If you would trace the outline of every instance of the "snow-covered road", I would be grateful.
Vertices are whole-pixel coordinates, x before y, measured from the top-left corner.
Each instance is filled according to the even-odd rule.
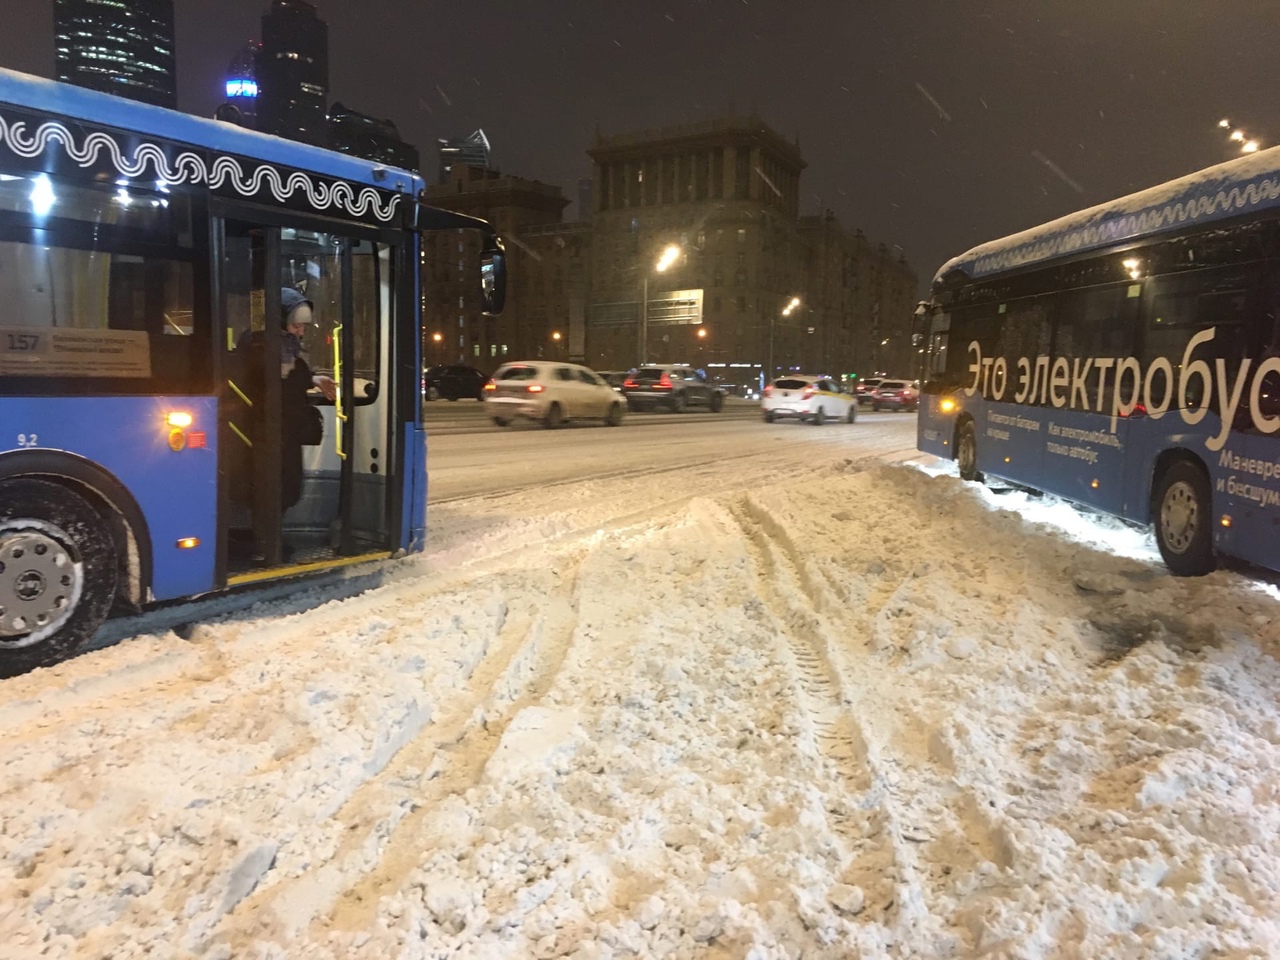
[[[0,954],[5,957],[410,958],[424,957],[1267,957],[1280,955],[1279,604],[1275,592],[1233,572],[1185,582],[1166,576],[1141,538],[1104,521],[1085,525],[1104,550],[1001,507],[1026,505],[908,463],[915,418],[880,415],[846,427],[684,426],[652,441],[605,430],[442,438],[433,445],[433,541],[427,555],[387,567],[380,587],[328,603],[314,589],[177,635],[145,636],[0,686]],[[1038,502],[1035,517],[1074,513]]]

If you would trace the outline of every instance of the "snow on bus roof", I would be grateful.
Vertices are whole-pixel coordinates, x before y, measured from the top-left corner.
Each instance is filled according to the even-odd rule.
[[[1171,232],[1192,224],[1214,222],[1280,205],[1280,146],[1205,169],[1195,173],[978,246],[942,265],[935,277],[935,283],[956,269],[975,279],[1100,248],[1125,241]]]
[[[400,190],[416,196],[423,183],[417,174],[321,148],[254,131],[225,122],[142,103],[11,70],[0,68],[0,103],[126,130],[228,154],[238,155],[390,191]],[[386,174],[374,175],[376,169]]]

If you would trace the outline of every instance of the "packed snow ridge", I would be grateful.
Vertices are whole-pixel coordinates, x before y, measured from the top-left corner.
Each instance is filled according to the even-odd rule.
[[[1196,581],[1170,578],[1137,534],[1121,553],[1107,546],[1128,529],[1093,522],[1085,539],[1029,514],[1031,503],[909,466],[829,459],[769,484],[731,464],[717,482],[610,480],[531,520],[527,501],[456,503],[437,520],[459,534],[356,598],[327,600],[311,592],[177,636],[144,636],[0,687],[0,943],[4,957],[101,958],[745,957],[1263,958],[1280,955],[1279,600],[1253,576],[1225,571]]]

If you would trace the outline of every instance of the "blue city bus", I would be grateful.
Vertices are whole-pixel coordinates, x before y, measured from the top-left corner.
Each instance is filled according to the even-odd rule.
[[[0,70],[0,674],[9,675],[64,659],[94,634],[111,612],[418,551],[425,544],[426,442],[420,408],[422,233],[434,230],[478,230],[483,236],[479,283],[487,312],[500,312],[506,281],[501,242],[486,222],[426,207],[419,175],[237,127]],[[302,301],[310,306],[301,346],[315,382],[289,388],[298,343],[284,337],[282,307]]]
[[[973,481],[987,475],[1048,492],[1142,524],[1151,524],[1164,561],[1176,575],[1201,575],[1214,569],[1219,554],[1280,570],[1280,281],[1280,150],[1272,148],[975,248],[941,267],[929,302],[921,312],[928,346],[917,441],[921,450],[958,461],[960,476]]]

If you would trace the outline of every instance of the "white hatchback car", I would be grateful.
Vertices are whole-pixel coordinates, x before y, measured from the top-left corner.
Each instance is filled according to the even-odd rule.
[[[783,418],[794,418],[820,425],[833,419],[853,424],[857,417],[857,400],[854,394],[843,392],[835,382],[827,377],[804,375],[791,375],[776,379],[765,388],[762,400],[763,417],[768,423]]]
[[[506,426],[519,417],[539,421],[549,428],[556,428],[569,419],[598,419],[610,426],[618,426],[622,421],[626,407],[625,400],[600,376],[588,368],[575,364],[541,360],[506,364],[498,370],[484,387],[483,394],[487,413],[497,426]]]

